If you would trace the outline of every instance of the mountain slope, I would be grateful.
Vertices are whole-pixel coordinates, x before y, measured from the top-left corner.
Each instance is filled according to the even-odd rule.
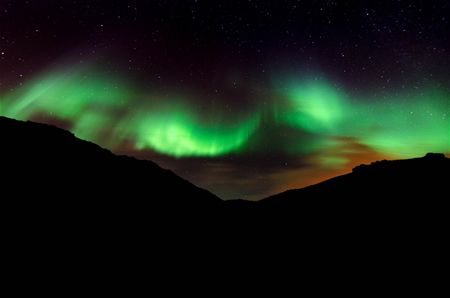
[[[449,183],[450,173],[450,159],[441,154],[428,153],[425,157],[413,159],[375,162],[369,165],[362,165],[353,169],[352,173],[333,178],[312,186],[300,189],[287,191],[262,200],[258,204],[257,208],[264,217],[269,214],[274,218],[294,224],[301,222],[313,222],[319,225],[327,225],[330,229],[337,228],[343,228],[349,230],[365,229],[370,226],[376,229],[388,230],[391,225],[396,226],[403,225],[429,227],[434,226],[434,233],[442,228],[438,226],[443,225],[449,211],[448,205],[450,189]]]
[[[274,210],[290,212],[301,212],[310,208],[341,209],[369,208],[370,204],[380,205],[386,203],[392,205],[415,202],[411,197],[420,196],[435,199],[443,196],[448,191],[447,182],[450,171],[450,160],[441,154],[429,154],[422,158],[392,161],[381,161],[355,168],[352,173],[331,179],[318,184],[301,189],[288,191],[257,202],[235,201],[224,202],[209,192],[193,185],[167,170],[162,169],[154,163],[125,156],[117,156],[95,144],[77,139],[72,133],[49,125],[13,120],[0,116],[0,136],[2,143],[0,150],[0,161],[4,175],[1,179],[4,186],[3,192],[10,201],[17,197],[26,198],[32,202],[40,203],[51,202],[56,205],[71,202],[73,208],[85,204],[94,208],[130,208],[137,212],[148,212],[165,209],[170,212],[177,210],[184,212],[207,212],[220,209],[225,205],[227,210],[243,212],[261,210]],[[11,187],[18,183],[23,183],[22,187]]]
[[[314,197],[329,198],[344,200],[347,198],[369,198],[375,196],[388,196],[396,194],[403,198],[408,195],[428,194],[429,195],[444,195],[443,191],[447,190],[447,183],[450,173],[450,159],[446,158],[444,154],[433,153],[429,153],[421,158],[388,161],[386,160],[374,162],[369,165],[361,165],[353,169],[352,173],[330,179],[315,185],[296,190],[290,190],[263,200],[266,203],[276,201],[283,201],[286,203],[301,196],[306,197]]]
[[[267,260],[282,264],[300,263],[295,268],[304,268],[305,264],[318,271],[331,264],[337,276],[351,264],[357,273],[362,268],[377,268],[386,275],[385,268],[394,263],[411,273],[411,267],[420,268],[419,259],[425,264],[432,263],[438,264],[447,252],[446,243],[449,210],[448,206],[450,160],[439,154],[431,154],[419,159],[376,162],[370,165],[355,168],[352,173],[331,179],[303,189],[288,191],[258,202],[236,201],[226,202],[150,162],[123,156],[116,156],[94,144],[77,139],[69,132],[47,125],[18,121],[0,117],[1,208],[4,225],[3,240],[14,269],[19,271],[26,267],[36,268],[39,277],[42,268],[53,268],[56,273],[67,272],[97,280],[100,275],[106,279],[123,278],[140,279],[142,269],[152,269],[158,274],[168,269],[171,282],[174,268],[197,268],[200,261],[220,270],[217,259],[227,263],[230,258],[236,258],[230,264],[240,265],[253,256],[256,264],[267,265]],[[427,268],[419,271],[428,273],[432,269]],[[392,279],[396,280],[398,274],[395,270]],[[191,276],[190,270],[183,275]]]
[[[28,206],[34,206],[39,212],[96,213],[100,216],[108,212],[126,212],[154,214],[161,216],[160,212],[189,214],[189,212],[201,213],[210,211],[224,202],[208,191],[198,188],[185,180],[149,161],[138,160],[128,156],[117,156],[95,144],[78,139],[71,133],[52,126],[30,122],[24,122],[0,117],[0,161],[2,172],[2,197],[11,203],[21,201]]]

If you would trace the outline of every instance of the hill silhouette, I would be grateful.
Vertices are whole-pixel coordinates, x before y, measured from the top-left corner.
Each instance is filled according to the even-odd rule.
[[[351,173],[330,179],[315,185],[295,190],[291,190],[272,196],[261,201],[264,205],[300,204],[307,203],[300,199],[322,198],[322,200],[343,202],[347,199],[363,201],[366,199],[376,198],[380,203],[386,200],[411,202],[420,195],[424,195],[428,198],[444,198],[447,187],[448,176],[450,172],[450,159],[446,158],[444,154],[440,153],[428,153],[425,157],[402,160],[395,160],[389,161],[385,160],[373,162],[369,165],[364,164],[354,168]]]
[[[388,161],[386,160],[374,162],[369,165],[362,165],[355,167],[351,173],[330,179],[315,185],[295,190],[289,190],[262,200],[258,204],[259,212],[265,216],[270,213],[273,218],[293,224],[310,221],[336,228],[346,226],[347,231],[365,229],[369,226],[378,229],[394,227],[400,224],[425,227],[435,226],[430,233],[437,231],[446,217],[449,192],[450,159],[439,153],[429,153],[421,158]]]
[[[0,161],[2,173],[2,207],[11,223],[11,234],[16,235],[27,235],[52,242],[61,237],[88,239],[99,243],[103,239],[110,239],[123,237],[130,239],[143,233],[161,238],[182,230],[187,231],[201,227],[204,223],[214,219],[214,215],[224,202],[208,191],[197,187],[168,170],[163,169],[154,163],[125,156],[118,156],[92,143],[78,139],[70,132],[48,125],[31,122],[26,122],[0,117]]]
[[[22,185],[23,187],[4,187],[3,192],[12,204],[19,198],[27,201],[27,206],[31,209],[38,208],[43,212],[57,208],[76,214],[90,212],[104,215],[108,209],[113,213],[119,211],[128,214],[154,212],[155,217],[168,215],[172,217],[183,216],[190,218],[214,213],[213,219],[219,214],[231,212],[238,217],[255,216],[269,212],[274,215],[290,214],[297,218],[307,218],[326,215],[333,217],[339,213],[354,216],[358,213],[383,213],[428,206],[432,201],[439,205],[439,200],[445,201],[448,176],[450,172],[450,160],[442,154],[430,153],[421,158],[391,161],[378,161],[368,165],[361,165],[353,169],[352,173],[330,179],[318,184],[296,190],[290,190],[256,202],[238,200],[225,202],[206,190],[199,188],[169,171],[161,168],[155,163],[126,156],[117,156],[95,144],[76,138],[72,133],[50,125],[15,120],[0,116],[0,127],[2,144],[0,159],[4,176],[2,181],[5,186]]]
[[[153,162],[141,160],[126,156],[116,156],[109,151],[89,142],[78,139],[72,133],[49,125],[30,122],[24,122],[0,117],[1,138],[2,142],[1,151],[1,157],[2,171],[9,174],[2,181],[7,184],[15,182],[22,183],[24,187],[9,190],[11,195],[18,197],[28,195],[40,200],[70,198],[93,201],[92,196],[109,203],[113,202],[113,197],[124,196],[136,200],[135,204],[139,205],[138,201],[143,201],[155,207],[180,207],[194,206],[198,209],[200,206],[209,207],[223,202],[219,198],[207,191],[197,187],[168,170],[163,169]],[[43,194],[42,199],[37,194]]]
[[[308,267],[309,272],[320,272],[322,268],[334,268],[331,274],[339,279],[343,270],[369,271],[375,276],[380,271],[385,276],[397,280],[398,271],[386,272],[386,267],[396,264],[408,279],[419,273],[435,270],[427,264],[439,263],[445,251],[448,204],[450,160],[441,154],[429,154],[421,158],[393,161],[381,161],[357,167],[352,172],[303,189],[292,190],[255,202],[238,200],[226,202],[151,162],[114,154],[92,143],[80,140],[71,133],[52,126],[0,117],[1,200],[5,232],[6,253],[13,261],[11,269],[34,268],[34,276],[40,276],[42,268],[93,279],[119,280],[141,280],[141,268],[152,268],[158,273],[169,271],[173,268],[203,268],[204,272],[217,272],[225,268],[233,270],[244,263],[260,266],[287,264],[297,264],[295,269]],[[67,282],[64,275],[53,274],[51,278],[63,284]],[[172,279],[171,272],[159,275],[156,280]],[[191,273],[187,269],[177,280],[182,280]],[[364,277],[356,274],[354,279],[364,284]],[[439,278],[433,273],[432,279]]]

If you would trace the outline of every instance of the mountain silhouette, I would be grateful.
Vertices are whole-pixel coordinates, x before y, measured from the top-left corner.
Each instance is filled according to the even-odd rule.
[[[153,212],[155,217],[170,215],[171,217],[184,216],[191,218],[212,213],[219,214],[231,212],[239,218],[239,214],[245,217],[269,212],[275,215],[288,214],[299,218],[323,215],[350,214],[386,213],[413,208],[424,208],[433,202],[437,205],[446,198],[448,176],[450,172],[450,160],[442,154],[429,153],[425,157],[405,160],[385,161],[378,161],[368,165],[361,165],[353,169],[352,173],[330,179],[318,184],[296,190],[290,190],[256,202],[237,200],[225,202],[206,190],[199,188],[169,171],[161,168],[155,163],[126,156],[118,156],[92,143],[78,139],[72,133],[50,125],[15,120],[0,116],[0,135],[2,142],[0,160],[4,174],[2,180],[4,187],[3,192],[9,203],[27,202],[26,206],[36,211],[45,212],[58,208],[75,214],[96,213],[106,215],[108,210],[113,213],[118,211],[129,215],[138,213],[147,214]],[[23,187],[11,187],[19,184]]]
[[[25,186],[18,189],[11,189],[11,195],[18,196],[43,194],[44,198],[61,199],[67,196],[82,200],[93,195],[107,202],[113,201],[109,195],[124,196],[138,200],[144,200],[156,206],[163,205],[180,206],[212,206],[221,202],[219,198],[207,191],[197,187],[168,170],[162,169],[153,162],[141,160],[126,156],[116,156],[109,151],[89,142],[78,139],[72,133],[49,125],[30,122],[24,122],[0,117],[1,138],[2,142],[1,151],[1,161],[3,173],[8,173],[3,181],[6,185],[10,182],[22,182]]]
[[[447,230],[450,160],[442,154],[428,154],[424,157],[406,160],[382,161],[356,167],[352,172],[302,189],[292,190],[255,202],[239,200],[225,202],[211,193],[196,186],[151,162],[114,154],[92,143],[78,139],[71,133],[49,125],[13,120],[0,116],[1,205],[5,227],[3,236],[5,253],[12,261],[11,270],[34,268],[34,276],[40,276],[43,268],[96,280],[102,279],[122,281],[143,279],[141,270],[151,268],[159,274],[156,280],[172,279],[172,268],[202,268],[205,272],[220,273],[224,267],[232,270],[245,263],[266,267],[270,265],[295,264],[295,268],[308,268],[309,272],[320,272],[322,268],[333,268],[332,275],[339,278],[345,269],[370,271],[375,277],[379,272],[397,281],[397,271],[387,272],[385,268],[394,264],[400,268],[406,278],[414,278],[417,272],[428,272],[435,270],[428,263],[438,264],[447,252],[445,248]],[[53,274],[51,279],[63,284],[68,281],[63,274]],[[192,273],[186,269],[178,280],[184,279]],[[359,283],[364,283],[364,276],[355,276]]]
[[[144,227],[151,228],[161,227],[178,229],[175,222],[208,220],[224,202],[208,191],[197,187],[168,170],[163,169],[154,163],[125,156],[118,156],[92,143],[78,139],[70,132],[48,125],[31,122],[26,122],[0,117],[0,161],[2,173],[2,203],[9,216],[28,229],[40,226],[51,234],[60,233],[69,229],[73,231],[82,230],[92,235],[91,230],[101,229],[107,227],[121,229],[126,227],[136,234]]]
[[[321,212],[328,210],[332,213],[340,212],[346,214],[353,212],[359,212],[366,215],[370,213],[377,214],[396,213],[400,216],[414,209],[424,211],[424,208],[435,208],[447,201],[448,191],[448,182],[450,171],[450,159],[439,153],[429,153],[421,158],[389,161],[385,160],[373,162],[369,165],[362,165],[355,167],[351,173],[336,177],[314,185],[300,189],[287,191],[270,197],[260,201],[261,207],[275,209],[298,210],[316,208],[320,208]]]

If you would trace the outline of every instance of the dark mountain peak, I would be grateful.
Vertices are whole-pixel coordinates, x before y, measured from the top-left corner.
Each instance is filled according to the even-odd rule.
[[[263,200],[259,203],[236,201],[225,204],[219,198],[149,161],[145,161],[126,156],[117,156],[95,144],[78,139],[70,132],[48,125],[31,122],[26,122],[0,117],[0,138],[2,142],[0,149],[0,161],[4,175],[2,185],[13,185],[20,181],[24,187],[18,188],[5,188],[4,196],[12,202],[21,196],[33,204],[38,203],[48,207],[57,205],[68,210],[78,210],[82,209],[97,210],[105,209],[145,214],[151,212],[161,215],[187,213],[192,218],[199,214],[209,213],[213,209],[226,205],[227,212],[241,210],[246,212],[260,206],[273,206],[295,212],[303,211],[314,205],[323,207],[332,206],[339,210],[341,206],[368,204],[396,204],[418,196],[438,198],[443,196],[448,190],[446,186],[450,169],[450,159],[439,153],[428,153],[425,157],[402,160],[383,160],[355,167],[352,172],[302,189],[290,190]],[[386,203],[387,198],[398,197]]]
[[[359,174],[365,171],[379,171],[386,170],[384,171],[401,170],[408,170],[415,166],[417,167],[417,170],[421,170],[431,166],[436,163],[440,163],[444,164],[449,162],[449,159],[442,153],[427,153],[424,157],[411,159],[401,160],[382,160],[373,162],[368,165],[366,164],[362,164],[352,169],[352,173],[357,173]]]
[[[427,153],[425,157],[401,160],[384,160],[373,162],[369,165],[363,164],[355,167],[351,173],[333,178],[305,188],[287,191],[262,200],[263,205],[267,203],[297,210],[305,204],[329,204],[339,209],[339,204],[343,206],[352,202],[358,205],[365,204],[387,208],[401,204],[409,204],[421,200],[423,204],[425,198],[436,200],[444,197],[448,192],[448,178],[450,171],[450,159],[441,153]]]
[[[446,159],[446,156],[442,153],[428,153],[423,157],[429,160],[434,160],[441,161]]]
[[[325,255],[345,241],[352,247],[361,247],[361,237],[366,237],[368,246],[372,247],[375,239],[388,239],[384,247],[391,247],[392,241],[409,233],[415,244],[419,232],[423,238],[422,243],[428,243],[427,238],[433,232],[440,240],[446,231],[448,214],[448,176],[450,172],[450,160],[441,154],[428,154],[424,157],[408,160],[382,161],[356,167],[353,172],[303,189],[288,191],[258,202],[240,201],[224,202],[215,196],[151,162],[114,154],[92,143],[80,140],[70,133],[48,125],[19,121],[0,117],[0,156],[2,191],[1,200],[6,226],[12,236],[10,243],[22,243],[23,255],[29,255],[29,248],[34,249],[44,242],[53,249],[44,249],[52,254],[64,242],[70,252],[66,256],[76,256],[81,251],[87,251],[93,260],[114,248],[118,251],[105,259],[110,266],[118,256],[133,256],[141,248],[140,255],[135,261],[138,265],[153,249],[155,259],[170,251],[170,258],[179,255],[192,244],[197,243],[196,251],[208,250],[213,236],[232,244],[231,251],[256,238],[264,239],[262,246],[268,244],[267,239],[277,239],[281,235],[290,241],[302,244],[317,243]],[[98,253],[92,254],[87,248],[99,246]],[[275,240],[270,243],[281,243]]]
[[[169,212],[194,210],[201,211],[222,203],[219,198],[207,191],[197,187],[185,180],[149,161],[140,160],[126,156],[118,156],[95,144],[78,139],[71,132],[49,125],[0,117],[0,138],[2,142],[0,149],[0,162],[4,175],[2,185],[13,185],[20,181],[24,187],[7,189],[3,195],[11,200],[21,198],[38,201],[45,205],[49,204],[66,206],[72,205],[74,209],[81,208],[93,209],[112,208],[116,210],[119,205],[124,210],[131,208],[143,213],[164,209]]]

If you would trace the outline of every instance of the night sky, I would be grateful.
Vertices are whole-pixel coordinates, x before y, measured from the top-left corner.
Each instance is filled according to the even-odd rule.
[[[117,153],[149,159],[225,199],[237,198],[257,199],[292,188],[302,187],[349,171],[356,165],[380,159],[419,157],[428,152],[450,152],[450,1],[271,1],[241,0],[92,1],[0,0],[0,114],[13,118],[50,123],[72,131],[80,138],[92,141]]]

